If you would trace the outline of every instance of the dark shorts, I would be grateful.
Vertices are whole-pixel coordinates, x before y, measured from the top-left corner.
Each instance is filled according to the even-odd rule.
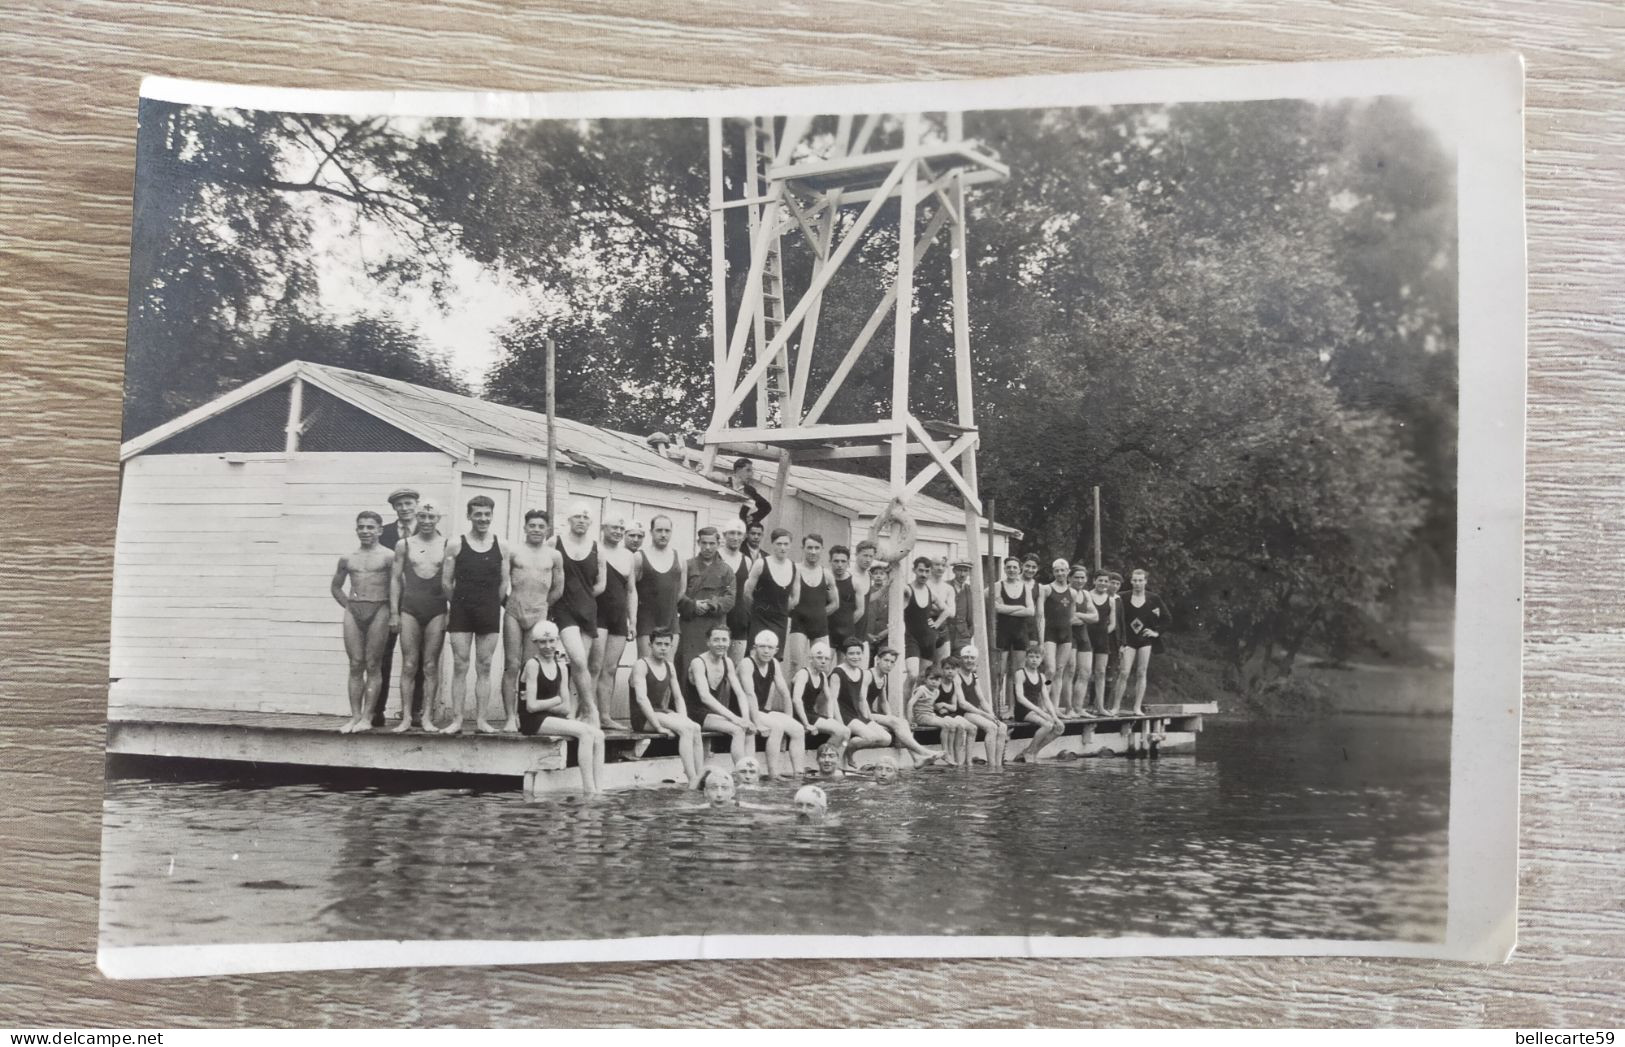
[[[1071,627],[1071,642],[1075,649],[1075,654],[1082,655],[1091,651],[1091,645],[1087,627],[1080,625]]]
[[[596,624],[597,629],[605,632],[608,636],[626,638],[627,634],[627,607],[623,605],[619,607],[610,607],[600,604],[597,609]]]
[[[519,733],[523,735],[536,735],[545,720],[552,718],[563,720],[570,719],[561,713],[552,711],[548,711],[538,714],[526,714],[520,718]]]
[[[996,625],[996,651],[1025,651],[1028,643],[1026,624],[1032,619],[1014,619],[1001,616]]]
[[[771,623],[752,618],[745,638],[748,643],[754,643],[754,636],[763,631],[771,631],[778,637],[780,657],[782,657],[787,643],[789,628],[788,620],[782,623]]]
[[[1069,622],[1062,620],[1052,621],[1046,619],[1044,642],[1054,643],[1058,645],[1074,643],[1072,627]]]
[[[561,632],[570,627],[578,628],[582,636],[589,638],[595,637],[598,630],[596,614],[589,616],[579,615],[566,601],[562,600],[551,607],[551,617]]]
[[[938,635],[934,629],[926,628],[905,632],[905,649],[904,653],[906,658],[934,657],[938,642]]]
[[[455,633],[472,633],[476,635],[487,635],[499,632],[501,628],[501,608],[496,599],[467,604],[453,603],[450,609],[448,632]]]
[[[1131,635],[1123,640],[1123,646],[1133,649],[1137,649],[1147,647],[1158,648],[1158,638],[1154,637],[1133,636]]]

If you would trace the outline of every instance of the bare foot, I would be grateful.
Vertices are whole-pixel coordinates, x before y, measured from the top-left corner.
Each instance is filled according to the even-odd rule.
[[[404,716],[400,721],[397,726],[393,728],[391,733],[401,734],[410,730],[411,726],[411,720]]]
[[[435,733],[440,731],[426,715],[421,721],[419,725],[424,732]]]
[[[628,725],[607,717],[600,717],[600,726],[602,730],[623,732],[629,730]]]
[[[502,731],[506,733],[517,733],[519,728],[517,716],[509,718],[503,725]]]
[[[450,735],[460,734],[462,729],[462,720],[459,718],[452,721],[444,728],[439,729],[439,733]]]
[[[338,728],[338,733],[350,733],[353,731],[355,724],[355,720],[347,721],[347,722]]]
[[[487,722],[482,719],[476,719],[476,732],[482,734],[492,734],[499,733],[496,729]]]
[[[373,728],[369,720],[363,719],[352,728],[352,733],[361,733],[371,731]]]

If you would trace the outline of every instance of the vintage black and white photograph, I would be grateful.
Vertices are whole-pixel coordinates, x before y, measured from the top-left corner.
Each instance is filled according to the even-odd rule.
[[[150,82],[140,101],[109,693],[100,940],[102,969],[122,978],[305,966],[722,956],[1313,952],[1502,958],[1511,945],[1516,810],[1518,521],[1522,411],[1522,261],[1517,62],[1487,58],[1032,81],[630,96],[371,96]]]

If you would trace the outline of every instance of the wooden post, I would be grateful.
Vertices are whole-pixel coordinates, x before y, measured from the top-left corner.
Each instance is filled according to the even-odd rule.
[[[555,493],[556,475],[556,445],[555,402],[556,382],[555,343],[551,336],[546,341],[547,358],[546,369],[546,418],[547,440],[546,481],[546,510],[550,527],[556,530],[557,526]]]
[[[892,399],[892,419],[897,425],[896,434],[891,437],[890,490],[893,497],[904,497],[907,480],[907,459],[911,339],[915,252],[915,232],[918,190],[918,160],[913,154],[919,139],[919,115],[910,112],[904,116],[902,174],[899,189],[897,300],[895,312]],[[894,565],[889,612],[889,645],[901,653],[905,653],[903,612],[912,577],[905,557],[904,561]],[[903,660],[901,656],[890,677],[889,692],[904,699]]]
[[[285,453],[290,454],[298,452],[302,426],[302,402],[303,380],[297,376],[292,379],[290,385],[289,404],[285,432]]]
[[[718,401],[724,396],[723,377],[727,354],[727,267],[725,253],[725,212],[722,207],[724,190],[722,118],[713,116],[709,119],[711,235],[711,308],[713,331],[713,373],[715,397]]]
[[[996,685],[1002,682],[992,662],[997,653],[992,636],[986,629],[980,635],[979,657],[984,661],[986,678],[989,684],[988,705],[996,714],[999,710],[1002,688]],[[1002,574],[995,545],[996,531],[996,497],[988,496],[984,501],[986,509],[987,531],[986,535],[987,561],[996,586],[1001,584]],[[983,589],[979,603],[982,610],[983,620],[988,623],[989,629],[995,629],[997,624],[994,589]]]
[[[1097,484],[1092,487],[1093,511],[1093,564],[1095,572],[1099,572],[1102,568],[1101,523],[1100,514],[1100,488]]]

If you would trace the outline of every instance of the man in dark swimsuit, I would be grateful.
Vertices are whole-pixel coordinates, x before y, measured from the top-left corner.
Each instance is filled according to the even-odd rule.
[[[655,627],[647,637],[649,654],[634,663],[630,677],[631,711],[630,718],[634,730],[675,737],[689,788],[698,790],[703,768],[704,749],[701,726],[689,717],[683,696],[681,670],[670,662],[670,656],[675,646],[675,636],[671,628],[663,625]],[[662,517],[656,517],[651,525],[657,535]]]
[[[623,543],[627,551],[635,555],[641,550],[647,537],[647,531],[642,522],[634,520],[627,527]]]
[[[679,663],[686,671],[691,662],[709,649],[709,636],[712,626],[719,623],[726,624],[726,617],[734,604],[736,578],[719,556],[719,533],[715,527],[707,526],[697,531],[698,555],[687,562],[685,569],[685,587],[678,603],[681,632],[679,647]]]
[[[851,552],[845,545],[835,545],[829,551],[830,566],[840,605],[829,615],[828,628],[832,649],[844,651],[847,640],[857,637],[861,643],[865,638],[857,636],[857,624],[866,609],[864,599],[851,572]]]
[[[732,519],[722,524],[719,556],[734,574],[736,580],[734,605],[725,617],[731,633],[729,660],[737,663],[742,660],[751,644],[750,624],[751,618],[749,602],[745,599],[744,588],[756,559],[743,546],[747,530],[742,520]]]
[[[820,534],[810,533],[802,538],[803,562],[796,567],[798,590],[790,607],[790,631],[784,659],[786,672],[792,675],[807,662],[810,647],[819,642],[828,642],[829,616],[840,608],[838,592],[822,562],[824,541]]]
[[[596,542],[588,536],[592,519],[591,510],[585,502],[578,501],[568,510],[569,532],[555,537],[554,543],[562,555],[564,591],[551,608],[551,618],[559,627],[561,644],[570,662],[573,685],[578,697],[578,717],[583,720],[612,730],[607,710],[597,707],[595,680],[590,667],[590,646],[598,631],[598,598],[607,586],[607,573]],[[624,729],[620,724],[613,729]]]
[[[471,532],[448,542],[441,580],[451,599],[448,627],[454,667],[451,691],[453,718],[441,733],[454,734],[461,733],[467,692],[467,675],[472,651],[475,673],[474,710],[477,730],[482,733],[497,733],[483,716],[491,691],[491,663],[501,630],[502,606],[509,592],[510,554],[491,530],[496,503],[488,496],[477,495],[467,502]]]
[[[633,562],[633,580],[637,595],[636,641],[638,657],[648,661],[652,654],[651,638],[655,630],[663,628],[672,634],[674,648],[676,631],[679,626],[678,601],[685,588],[685,563],[670,543],[673,533],[673,521],[667,515],[657,515],[650,522],[651,545],[635,551]]]
[[[416,512],[421,495],[415,488],[403,487],[391,492],[387,500],[397,515],[397,519],[384,526],[377,542],[393,552],[400,541],[414,533],[416,525]],[[397,635],[393,628],[386,642],[380,670],[380,688],[377,701],[371,712],[371,726],[382,727],[385,721],[385,708],[388,702],[393,662],[397,644]],[[415,693],[422,694],[424,680],[420,674],[414,682]],[[404,708],[405,700],[403,696],[403,718],[406,714]]]
[[[1035,614],[1031,591],[1022,577],[1022,563],[1015,556],[1007,556],[1004,561],[1004,578],[994,583],[995,637],[993,676],[994,693],[988,696],[991,712],[1000,712],[1006,687],[1010,686],[1025,659],[1025,654],[1028,641],[1027,626]]]
[[[736,667],[726,659],[731,636],[726,624],[719,621],[712,624],[708,635],[706,652],[691,662],[687,683],[694,700],[689,707],[690,717],[696,719],[702,729],[728,735],[731,739],[730,754],[734,764],[754,756],[756,735],[754,695],[743,688]]]
[[[391,631],[399,636],[402,653],[401,717],[395,733],[404,733],[416,722],[426,731],[433,731],[432,714],[440,680],[448,606],[447,595],[442,584],[442,571],[447,541],[438,531],[439,510],[426,500],[418,505],[416,530],[397,544],[391,583]]]
[[[381,658],[389,628],[389,593],[395,554],[377,543],[383,521],[378,513],[368,510],[357,515],[355,527],[359,548],[340,557],[330,587],[331,595],[343,610],[343,639],[349,666],[348,690],[351,718],[340,730],[340,734],[371,730],[370,716],[373,705],[378,699]],[[346,580],[350,588],[345,592]]]
[[[558,630],[554,623],[543,620],[531,630],[534,655],[525,662],[521,679],[522,695],[518,711],[520,734],[567,738],[577,743],[577,762],[584,793],[590,796],[601,793],[606,746],[603,731],[591,722],[584,722],[571,715],[568,660],[559,657]]]
[[[600,557],[606,581],[604,589],[597,597],[597,633],[593,638],[589,653],[589,666],[593,676],[601,725],[606,730],[624,730],[625,726],[610,718],[614,691],[628,637],[637,619],[637,591],[633,583],[634,557],[622,544],[626,529],[625,518],[616,510],[606,515],[601,528]]]

